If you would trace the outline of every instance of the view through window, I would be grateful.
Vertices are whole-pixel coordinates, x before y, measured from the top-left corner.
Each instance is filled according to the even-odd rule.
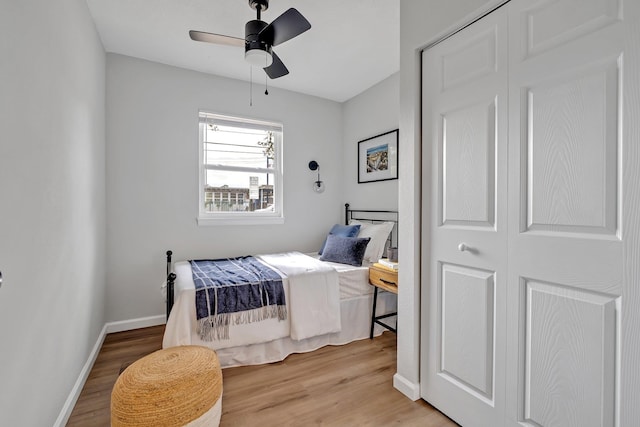
[[[282,218],[282,165],[281,161],[282,139],[282,124],[228,116],[204,112],[199,112],[200,153],[200,202],[199,219],[205,219]]]

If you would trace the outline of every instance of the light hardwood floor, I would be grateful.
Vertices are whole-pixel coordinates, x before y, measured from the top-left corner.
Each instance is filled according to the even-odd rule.
[[[405,426],[448,427],[457,425],[424,401],[412,402],[392,387],[392,380],[396,363],[396,336],[386,331],[382,336],[341,346],[328,346],[310,353],[291,355],[282,362],[258,366],[223,369],[223,410],[221,426],[346,426]],[[109,410],[111,390],[120,371],[134,361],[160,348],[164,326],[160,326],[108,335],[71,416],[67,426],[110,426]]]

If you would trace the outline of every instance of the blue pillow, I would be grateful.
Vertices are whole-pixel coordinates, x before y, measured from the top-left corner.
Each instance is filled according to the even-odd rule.
[[[352,265],[357,266],[361,266],[365,251],[370,238],[345,237],[331,234],[327,236],[325,248],[320,258],[320,260]]]
[[[330,231],[328,235],[336,235],[346,237],[354,237],[358,235],[361,225],[345,225],[335,224]],[[326,244],[326,237],[321,248],[317,254],[322,255]]]

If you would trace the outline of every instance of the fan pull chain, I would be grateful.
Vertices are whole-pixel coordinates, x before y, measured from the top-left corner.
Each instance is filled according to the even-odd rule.
[[[253,67],[250,67],[250,106],[254,105],[252,103],[252,71]]]
[[[269,95],[268,90],[268,81],[267,76],[265,71],[265,95]],[[266,55],[265,58],[265,69],[266,69],[268,65],[267,66],[268,61]]]

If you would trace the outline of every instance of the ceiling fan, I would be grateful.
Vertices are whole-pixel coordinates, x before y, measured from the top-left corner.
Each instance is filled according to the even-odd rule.
[[[289,70],[271,48],[297,36],[311,28],[311,24],[294,8],[290,8],[269,24],[261,20],[261,12],[268,10],[269,0],[249,0],[249,6],[257,11],[257,19],[248,21],[245,26],[245,39],[235,37],[193,30],[189,31],[190,39],[197,41],[234,46],[245,47],[245,58],[252,66],[263,67],[266,73],[272,80],[288,74]]]

